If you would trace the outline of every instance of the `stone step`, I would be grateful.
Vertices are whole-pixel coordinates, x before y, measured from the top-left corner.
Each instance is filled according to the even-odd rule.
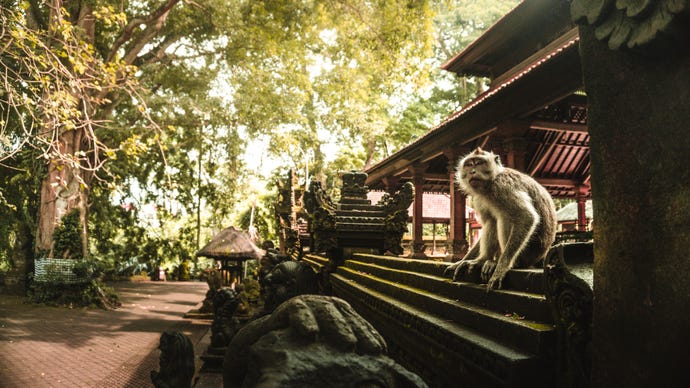
[[[353,255],[354,260],[375,264],[384,267],[398,269],[432,275],[440,277],[445,277],[450,279],[451,275],[445,275],[444,272],[451,263],[431,260],[422,260],[367,254],[361,254]],[[544,294],[544,280],[543,269],[539,268],[531,268],[529,269],[518,269],[510,270],[506,276],[503,283],[503,288],[511,290],[527,292],[538,294]],[[457,279],[459,281],[473,283],[482,283],[478,273],[468,274],[464,274]]]
[[[328,259],[322,256],[311,254],[305,254],[301,260],[305,262],[311,266],[317,273],[321,271],[320,270],[328,265],[329,261]]]
[[[354,276],[354,271],[342,267],[330,277],[334,294],[346,300],[386,338],[389,346],[389,354],[422,376],[429,385],[434,387],[457,386],[462,382],[462,386],[491,387],[523,387],[528,380],[530,387],[546,387],[554,380],[549,371],[553,369],[553,355],[540,354],[508,345],[504,340],[497,341],[485,334],[490,328],[481,327],[481,331],[467,325],[471,313],[461,313],[450,319],[441,310],[461,310],[469,308],[455,301],[435,296],[404,286],[389,283],[387,287],[375,288],[384,282],[369,275]],[[494,314],[491,318],[504,328],[521,326],[519,322],[509,322],[509,318]],[[537,323],[532,331],[551,335],[553,330]],[[510,335],[519,336],[521,330],[529,337],[535,337],[523,328]],[[494,325],[488,319],[486,325]],[[363,281],[364,276],[372,281]],[[529,327],[524,321],[521,325]]]
[[[345,266],[353,270],[373,275],[391,282],[400,283],[433,294],[488,309],[501,314],[523,317],[528,320],[552,323],[552,316],[544,295],[514,290],[494,290],[487,292],[486,286],[474,283],[453,281],[449,278],[406,270],[396,269],[382,266],[377,264],[362,262],[353,259],[345,261]]]
[[[423,289],[417,288],[405,283],[398,283],[369,273],[365,273],[346,265],[338,268],[337,273],[343,278],[379,293],[393,297],[401,302],[437,316],[441,319],[452,321],[468,329],[480,332],[485,337],[506,345],[514,347],[533,354],[542,354],[549,349],[553,349],[555,342],[555,330],[552,324],[525,318],[513,313],[506,314],[498,312],[456,298],[439,295]],[[493,294],[487,297],[492,298]]]

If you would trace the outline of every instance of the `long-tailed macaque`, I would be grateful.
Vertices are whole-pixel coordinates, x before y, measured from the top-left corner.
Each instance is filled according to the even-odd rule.
[[[462,190],[473,197],[474,208],[479,215],[482,226],[480,238],[463,259],[449,266],[445,272],[452,271],[454,280],[464,271],[470,272],[481,268],[481,279],[487,283],[487,289],[499,289],[508,271],[513,268],[528,268],[543,259],[554,241],[557,224],[555,207],[552,199],[546,189],[529,176],[513,169],[502,166],[499,157],[493,153],[478,148],[459,161],[456,173],[456,179]]]

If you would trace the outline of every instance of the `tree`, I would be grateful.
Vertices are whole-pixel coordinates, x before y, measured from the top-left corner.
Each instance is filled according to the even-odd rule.
[[[8,85],[4,101],[13,120],[3,123],[6,149],[1,158],[6,160],[27,145],[34,147],[46,162],[46,171],[41,186],[41,196],[36,238],[36,251],[51,252],[53,231],[63,216],[75,208],[80,211],[85,255],[87,236],[86,222],[88,198],[92,185],[102,177],[104,162],[115,157],[116,150],[132,151],[131,143],[138,147],[136,133],[129,132],[127,137],[118,134],[112,120],[114,113],[128,104],[136,110],[138,117],[129,114],[130,124],[141,125],[141,118],[151,114],[145,104],[144,90],[137,81],[148,67],[169,62],[183,55],[177,52],[183,45],[206,44],[216,26],[198,17],[198,13],[209,12],[216,6],[221,18],[223,2],[206,2],[204,7],[194,4],[183,4],[178,0],[119,3],[117,9],[108,1],[73,1],[52,0],[47,2],[23,2],[3,10],[4,25],[13,26],[3,37],[7,43],[3,56],[3,65],[7,70],[3,85]],[[150,120],[139,129],[151,130]],[[154,137],[153,145],[161,145],[160,140]]]
[[[335,181],[338,169],[363,168],[419,136],[456,105],[457,88],[432,88],[439,75],[430,70],[440,64],[438,43],[434,47],[434,37],[445,36],[434,30],[441,19],[445,29],[462,37],[481,28],[472,18],[438,19],[461,7],[464,13],[496,9],[492,2],[481,2],[475,10],[464,2],[440,1],[289,0],[184,2],[177,0],[147,0],[136,2],[93,0],[70,1],[52,0],[7,3],[2,9],[0,103],[3,110],[0,137],[0,177],[3,183],[20,182],[34,189],[1,189],[0,210],[26,227],[12,229],[35,231],[36,249],[49,254],[55,227],[63,215],[79,208],[83,235],[98,253],[115,261],[118,256],[135,254],[150,241],[184,239],[226,226],[235,216],[249,178],[240,158],[249,139],[267,139],[270,154],[302,172],[308,159],[310,174]],[[156,205],[156,222],[148,225],[143,208],[150,203]],[[37,208],[38,220],[29,211]],[[194,243],[180,249],[193,250]],[[314,158],[304,157],[311,149]]]
[[[423,60],[431,53],[431,15],[428,2],[347,0],[322,2],[266,1],[249,2],[238,11],[244,27],[231,32],[231,44],[228,51],[229,81],[234,87],[230,98],[237,124],[245,127],[251,136],[270,136],[270,150],[276,157],[290,160],[302,169],[302,156],[294,151],[298,148],[314,150],[315,173],[320,174],[325,159],[332,155],[324,155],[324,143],[330,141],[350,145],[363,139],[365,164],[375,155],[375,137],[385,132],[388,114],[393,105],[392,101],[407,88],[413,90],[426,82]]]

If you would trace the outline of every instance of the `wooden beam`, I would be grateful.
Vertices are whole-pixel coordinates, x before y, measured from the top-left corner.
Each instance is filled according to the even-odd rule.
[[[578,132],[576,133],[588,132],[587,126],[583,124],[554,122],[542,120],[535,120],[530,123],[529,128],[537,130],[553,131],[566,132]]]
[[[535,177],[535,180],[544,186],[561,187],[574,187],[580,184],[580,182],[576,180],[572,179],[548,178],[543,178]]]

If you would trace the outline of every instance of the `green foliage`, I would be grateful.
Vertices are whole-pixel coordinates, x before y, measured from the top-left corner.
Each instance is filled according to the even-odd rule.
[[[54,282],[33,282],[29,292],[29,300],[35,303],[57,306],[82,307],[111,309],[120,305],[119,298],[116,292],[98,279],[92,279],[87,282],[75,284],[69,284]]]
[[[183,260],[178,267],[177,274],[177,279],[181,281],[189,281],[190,279],[190,262],[187,260]]]
[[[242,291],[246,296],[249,301],[258,301],[260,297],[260,284],[258,280],[249,277],[244,279],[243,278],[242,287]]]
[[[258,198],[254,222],[262,238],[275,240],[274,190],[256,194],[250,186],[252,177],[241,159],[247,146],[252,157],[263,158],[264,149],[254,149],[254,139],[268,144],[271,155],[281,161],[280,172],[294,167],[319,178],[337,196],[338,171],[363,168],[392,153],[424,133],[479,92],[485,80],[462,80],[442,73],[437,67],[512,7],[517,1],[381,1],[347,0],[328,3],[290,0],[167,2],[148,0],[123,3],[117,7],[107,0],[82,0],[65,3],[59,23],[50,28],[52,1],[2,3],[3,27],[1,61],[3,78],[0,105],[8,107],[0,122],[0,217],[7,222],[0,223],[0,269],[12,266],[13,257],[32,256],[41,183],[49,165],[72,170],[88,193],[89,252],[106,274],[124,276],[161,266],[172,270],[188,259],[194,272],[197,232],[202,243],[215,231],[232,224],[249,227],[249,198]],[[61,149],[50,141],[84,130],[83,145],[89,146],[61,156],[47,151]],[[56,251],[71,256],[82,251],[67,236],[67,228],[55,235]],[[94,20],[93,30],[87,28],[87,20]],[[146,25],[134,23],[139,20],[151,20]]]
[[[56,228],[53,235],[54,245],[54,257],[69,259],[79,260],[83,258],[82,249],[82,239],[80,213],[78,209],[74,209],[62,218],[60,224]]]
[[[58,306],[81,307],[116,308],[119,304],[118,295],[101,281],[100,277],[103,273],[99,263],[95,261],[75,260],[72,269],[78,280],[67,281],[65,277],[60,264],[47,263],[44,267],[45,275],[41,277],[40,281],[35,280],[31,282],[28,295],[31,302]]]

